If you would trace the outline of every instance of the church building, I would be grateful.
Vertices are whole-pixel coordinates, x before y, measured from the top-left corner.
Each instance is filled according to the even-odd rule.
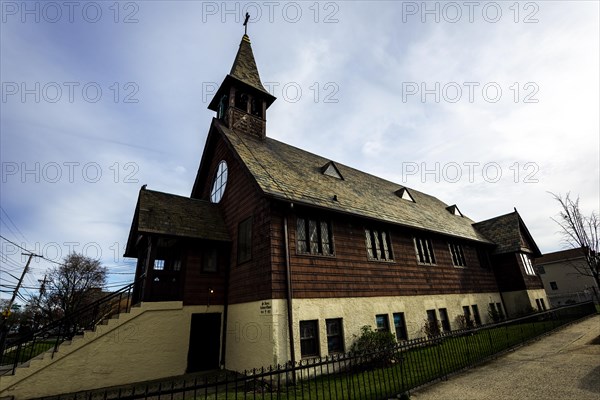
[[[13,374],[0,375],[0,397],[11,396],[17,400],[115,386],[220,368],[239,371],[347,352],[364,325],[392,333],[399,341],[425,336],[425,325],[446,331],[523,315],[548,304],[542,282],[532,266],[532,259],[542,254],[517,211],[479,222],[472,221],[455,205],[449,205],[432,196],[275,140],[268,134],[267,113],[275,98],[263,87],[248,36],[243,36],[231,70],[208,106],[214,113],[190,197],[152,191],[144,186],[140,189],[124,256],[137,259],[134,288],[127,309],[42,356],[16,368]]]
[[[466,321],[476,324],[491,323],[491,316],[514,317],[548,304],[542,284],[532,266],[532,259],[542,254],[517,211],[476,223],[463,214],[456,205],[449,205],[431,196],[270,138],[266,115],[275,98],[263,87],[248,35],[243,36],[231,70],[208,106],[214,113],[190,198],[141,188],[124,256],[137,258],[135,302],[178,304],[179,321],[188,359],[178,361],[188,371],[225,367],[234,371],[347,351],[364,324],[394,334],[399,341],[423,336],[425,322],[438,324],[441,330],[457,329]]]

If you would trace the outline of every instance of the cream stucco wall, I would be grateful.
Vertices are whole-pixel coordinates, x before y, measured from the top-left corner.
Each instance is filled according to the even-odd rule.
[[[157,302],[155,303],[144,303],[139,307],[132,308],[131,312],[119,315],[118,319],[109,320],[107,325],[99,325],[94,332],[86,332],[84,336],[75,338],[71,343],[62,344],[52,359],[47,353],[43,359],[32,360],[29,367],[17,369],[15,376],[0,376],[0,397],[13,396],[17,400],[124,384],[178,375],[186,373],[191,317],[192,313],[223,312],[223,306],[183,306],[181,302]]]
[[[525,290],[506,292],[502,293],[505,303],[505,304],[509,317],[514,318],[529,313],[532,309],[537,311],[536,299],[543,299],[547,309],[550,308],[550,303],[547,298],[546,293],[544,289],[536,289],[534,290]]]
[[[318,320],[320,347],[320,356],[328,356],[327,336],[325,319],[342,318],[345,350],[349,350],[353,342],[359,334],[362,326],[369,325],[374,328],[376,324],[375,318],[376,314],[387,314],[391,332],[395,334],[395,330],[393,322],[393,313],[403,312],[405,319],[409,339],[425,336],[422,330],[427,317],[426,310],[446,308],[452,329],[458,329],[456,317],[463,314],[463,306],[477,305],[483,323],[491,322],[488,316],[488,303],[502,303],[498,292],[491,293],[413,296],[323,299],[293,299],[294,321],[294,332],[296,360],[301,360],[299,329],[300,320]]]

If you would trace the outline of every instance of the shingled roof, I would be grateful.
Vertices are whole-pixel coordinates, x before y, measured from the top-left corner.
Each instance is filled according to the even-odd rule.
[[[402,186],[336,162],[335,166],[344,179],[340,179],[323,173],[323,168],[330,160],[267,137],[262,139],[234,132],[215,118],[214,124],[249,171],[264,193],[268,196],[296,203],[319,207],[414,228],[487,243],[493,243],[473,228],[473,221],[466,217],[454,215],[447,210],[448,205],[432,196],[410,189],[414,202],[400,198],[396,193]]]
[[[208,108],[216,112],[221,96],[229,94],[228,89],[231,85],[244,86],[251,91],[253,90],[261,93],[267,104],[267,108],[271,105],[276,98],[267,91],[262,84],[252,49],[249,37],[245,34],[241,40],[239,48],[230,72],[225,78],[209,105]],[[239,85],[240,82],[244,85]]]
[[[535,262],[536,265],[543,265],[558,262],[569,261],[586,257],[585,256],[585,252],[587,248],[577,248],[573,249],[569,249],[550,253],[545,254],[541,257],[536,259]]]
[[[135,241],[138,233],[149,233],[190,238],[223,241],[230,241],[229,235],[218,206],[209,202],[166,193],[143,189],[140,192],[126,249],[126,257],[135,253]]]
[[[488,238],[494,241],[497,245],[495,250],[495,254],[499,254],[522,251],[525,247],[532,251],[534,256],[542,256],[540,251],[517,211],[487,220],[476,223],[474,227]]]

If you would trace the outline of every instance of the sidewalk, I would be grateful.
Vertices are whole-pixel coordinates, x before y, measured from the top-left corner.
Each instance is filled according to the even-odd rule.
[[[451,376],[448,380],[411,392],[411,400],[487,400],[510,399],[545,400],[549,399],[600,400],[600,315],[596,315],[581,322],[571,325],[528,345],[506,354],[495,360],[455,376]]]

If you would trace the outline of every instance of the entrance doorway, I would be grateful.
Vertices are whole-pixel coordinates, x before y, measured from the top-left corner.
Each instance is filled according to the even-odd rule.
[[[220,368],[219,367],[220,339],[221,323],[221,313],[206,313],[204,314],[192,314],[189,347],[187,372],[194,372]]]

